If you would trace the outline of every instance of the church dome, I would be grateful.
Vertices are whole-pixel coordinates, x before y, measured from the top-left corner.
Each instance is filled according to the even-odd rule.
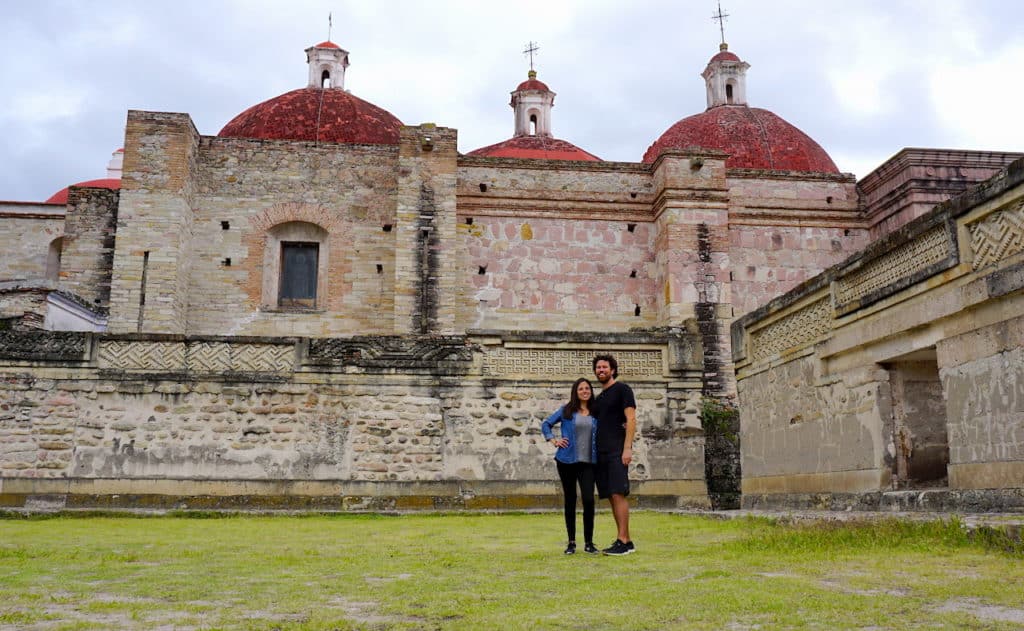
[[[344,74],[348,64],[348,52],[332,42],[326,41],[306,49],[309,72],[309,81],[306,87],[291,91],[253,106],[239,114],[224,126],[217,136],[262,139],[362,144],[398,144],[402,122],[388,111],[353,95],[344,89]]]
[[[720,150],[729,154],[726,164],[726,168],[743,168],[838,173],[838,169],[824,149],[805,133],[770,111],[741,105],[724,105],[714,107],[702,113],[682,119],[669,128],[646,152],[643,158],[644,162],[653,162],[661,152],[672,149],[700,148]]]
[[[528,74],[528,79],[517,86],[516,90],[512,92],[510,105],[514,111],[514,135],[510,139],[468,152],[468,156],[530,159],[589,161],[599,161],[601,159],[567,141],[555,138],[551,132],[551,113],[555,95],[546,84],[536,78],[537,73],[531,69]]]
[[[651,145],[643,156],[643,162],[653,163],[660,154],[667,150],[701,148],[721,151],[730,154],[725,163],[726,168],[741,168],[829,173],[839,173],[838,168],[822,147],[805,133],[770,111],[747,106],[745,76],[749,65],[728,49],[728,45],[723,42],[718,53],[712,57],[701,75],[706,82],[707,111],[677,121]]]
[[[565,140],[541,136],[520,136],[472,151],[467,154],[471,156],[534,159],[592,161],[600,161],[599,157],[593,155]]]
[[[307,87],[291,91],[251,107],[237,116],[224,126],[217,136],[264,139],[369,144],[398,144],[401,121],[385,110],[340,89]]]
[[[120,190],[122,181],[118,178],[102,178],[79,182],[71,186],[82,187],[104,188],[112,190]],[[69,193],[69,187],[65,187],[48,198],[45,203],[58,204],[67,204]]]

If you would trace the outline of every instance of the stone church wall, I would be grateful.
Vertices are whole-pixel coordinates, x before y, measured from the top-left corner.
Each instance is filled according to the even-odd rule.
[[[737,317],[751,311],[858,252],[869,243],[868,232],[859,216],[856,189],[851,175],[813,175],[733,169],[728,174],[730,258],[732,277],[732,304]]]
[[[311,143],[297,151],[294,143],[214,138],[203,138],[199,153],[194,251],[189,294],[189,331],[202,334],[330,336],[354,331],[387,333],[393,329],[394,237],[397,154],[394,147],[337,145],[315,146]],[[329,234],[320,255],[329,259],[325,290],[314,312],[290,312],[276,307],[276,295],[265,296],[265,276],[278,274],[276,257],[265,265],[265,249],[269,230],[289,222],[303,222],[317,225]]]
[[[3,228],[0,232],[0,249],[4,254],[0,258],[0,282],[13,280],[42,279],[47,277],[47,262],[50,244],[64,235],[64,207],[50,204],[33,204],[0,202],[0,218]]]

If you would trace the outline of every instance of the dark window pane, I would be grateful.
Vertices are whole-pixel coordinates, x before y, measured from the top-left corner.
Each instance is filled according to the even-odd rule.
[[[316,307],[317,270],[319,243],[283,242],[281,252],[281,267],[279,301],[280,306]]]

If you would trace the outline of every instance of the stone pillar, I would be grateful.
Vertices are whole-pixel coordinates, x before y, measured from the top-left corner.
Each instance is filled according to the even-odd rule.
[[[70,187],[66,210],[58,286],[60,290],[76,297],[90,306],[94,311],[103,312],[108,306],[111,288],[111,274],[115,240],[119,193],[113,189]]]
[[[458,289],[459,285],[456,227],[456,130],[425,124],[416,127],[402,127],[399,150],[395,250],[395,334],[455,334]]]
[[[114,332],[142,332],[184,334],[187,326],[188,292],[193,216],[192,192],[195,178],[194,172],[200,136],[187,114],[129,111],[126,129],[124,164],[111,288],[109,331]]]
[[[730,292],[730,274],[728,220],[728,193],[725,175],[725,154],[717,152],[663,153],[653,166],[657,202],[654,211],[657,228],[656,251],[659,273],[659,324],[663,326],[680,326],[688,322],[695,324],[700,331],[704,355],[704,393],[716,397],[735,395],[735,386],[731,370],[731,350],[729,332],[732,315]]]

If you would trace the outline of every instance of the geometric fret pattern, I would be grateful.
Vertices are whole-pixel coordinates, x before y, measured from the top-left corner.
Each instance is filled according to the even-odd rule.
[[[185,348],[183,343],[177,342],[145,342],[112,340],[108,341],[100,341],[98,357],[99,367],[128,370],[184,371],[185,359]]]
[[[988,215],[979,221],[969,225],[972,247],[974,253],[973,268],[976,270],[1018,253],[1024,251],[1024,201],[1020,201],[1016,205]]]
[[[751,355],[754,361],[780,355],[786,351],[825,335],[830,331],[833,316],[830,298],[825,297],[763,328],[751,333],[750,337]]]
[[[125,370],[218,372],[281,372],[292,371],[294,364],[294,345],[260,344],[199,341],[181,342],[164,342],[101,340],[98,353],[99,367]]]
[[[902,243],[897,247],[838,280],[836,284],[836,299],[839,306],[847,305],[873,292],[890,286],[950,257],[952,250],[952,244],[946,224],[940,224],[910,241]]]
[[[640,350],[578,349],[508,348],[501,347],[487,352],[484,359],[482,371],[485,376],[522,379],[564,379],[569,380],[582,376],[589,376],[592,372],[592,360],[595,355],[611,353],[616,357],[621,375],[625,379],[650,378],[662,378],[665,373],[665,366],[662,350]]]

